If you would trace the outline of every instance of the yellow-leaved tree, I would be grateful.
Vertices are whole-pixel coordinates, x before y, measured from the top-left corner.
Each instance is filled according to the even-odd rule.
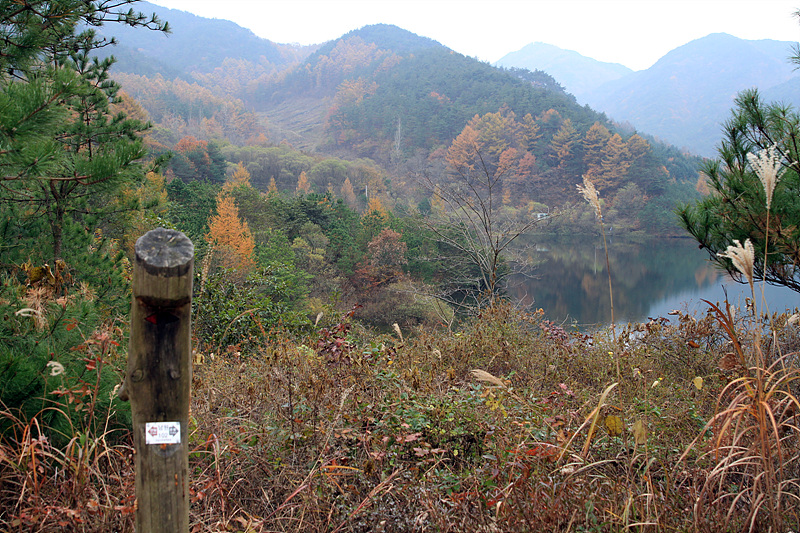
[[[352,209],[356,209],[358,205],[357,199],[351,182],[347,176],[340,190],[343,199],[346,204]]]
[[[271,177],[270,180],[268,187],[267,196],[271,196],[279,194],[276,182],[274,177]]]
[[[297,194],[311,194],[311,189],[310,182],[304,170],[299,176],[296,191]]]
[[[165,187],[165,178],[160,174],[153,172],[148,172],[140,184],[123,188],[115,199],[109,203],[110,208],[118,205],[121,213],[116,227],[119,232],[122,246],[131,253],[138,238],[149,231],[163,224],[162,217],[167,214],[168,199]],[[136,210],[124,210],[125,205],[138,205]]]
[[[239,162],[236,168],[229,181],[225,185],[225,189],[228,190],[235,188],[241,185],[250,185],[251,176],[248,170],[244,166],[242,162]]]
[[[209,245],[209,266],[213,265],[231,271],[233,280],[243,280],[255,266],[254,255],[255,243],[247,222],[240,219],[238,209],[232,197],[222,192],[217,197],[217,205],[216,214],[211,216],[209,220],[209,230],[205,237]]]

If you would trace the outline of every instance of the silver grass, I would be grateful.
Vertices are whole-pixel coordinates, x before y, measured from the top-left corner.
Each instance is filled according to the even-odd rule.
[[[49,361],[46,366],[50,369],[49,374],[51,376],[56,376],[62,374],[65,370],[64,366],[60,363],[56,361]]]
[[[470,372],[474,378],[478,380],[483,382],[488,383],[493,386],[504,388],[506,387],[506,384],[500,379],[490,373],[480,369],[474,369],[470,371]]]
[[[400,339],[401,343],[404,343],[404,340],[402,332],[398,324],[399,323],[394,323],[392,326],[394,330],[397,334]]]
[[[735,246],[728,246],[726,251],[718,254],[721,257],[727,258],[731,260],[738,271],[746,277],[751,287],[754,282],[754,248],[749,238],[745,242],[743,247],[739,240],[734,240]]]
[[[766,206],[769,211],[770,208],[774,190],[783,172],[781,164],[781,157],[777,149],[776,145],[773,145],[760,151],[756,154],[748,153],[747,156],[750,166],[759,178],[764,188],[766,196]]]
[[[585,176],[583,178],[583,187],[579,184],[575,186],[589,204],[590,203],[594,208],[597,218],[602,219],[601,210],[598,193],[593,183]]]

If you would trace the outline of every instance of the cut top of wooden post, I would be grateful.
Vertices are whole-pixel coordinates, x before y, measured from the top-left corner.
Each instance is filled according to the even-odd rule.
[[[137,240],[135,246],[135,258],[136,266],[133,279],[133,290],[134,296],[148,300],[151,305],[180,305],[191,296],[191,289],[194,247],[190,239],[181,232],[163,228],[157,228],[148,232]]]
[[[185,274],[194,255],[194,247],[192,241],[181,232],[174,230],[162,228],[157,228],[148,232],[137,240],[135,246],[136,259],[141,265],[149,270],[151,274],[159,274],[165,276],[179,276]]]

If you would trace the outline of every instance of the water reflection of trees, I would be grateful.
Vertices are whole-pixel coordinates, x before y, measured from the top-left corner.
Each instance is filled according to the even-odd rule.
[[[574,320],[582,324],[606,323],[610,321],[610,308],[604,251],[600,240],[576,239],[569,241],[545,241],[537,239],[538,258],[541,262],[535,273],[535,278],[515,278],[509,288],[509,295],[525,303],[543,308],[550,319],[560,321],[566,319]],[[664,239],[638,243],[616,239],[609,242],[609,256],[616,314],[619,321],[644,320],[652,304],[675,294],[702,286],[714,284],[718,278],[718,274],[692,242],[685,239]]]

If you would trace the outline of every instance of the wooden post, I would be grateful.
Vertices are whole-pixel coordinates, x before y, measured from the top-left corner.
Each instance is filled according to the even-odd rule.
[[[191,304],[194,246],[182,232],[158,228],[140,237],[135,244],[135,260],[132,285],[133,293],[129,350],[126,376],[120,397],[131,402],[135,455],[135,482],[137,503],[136,531],[140,533],[187,533],[189,529],[188,466],[188,427],[192,371],[191,348]]]

